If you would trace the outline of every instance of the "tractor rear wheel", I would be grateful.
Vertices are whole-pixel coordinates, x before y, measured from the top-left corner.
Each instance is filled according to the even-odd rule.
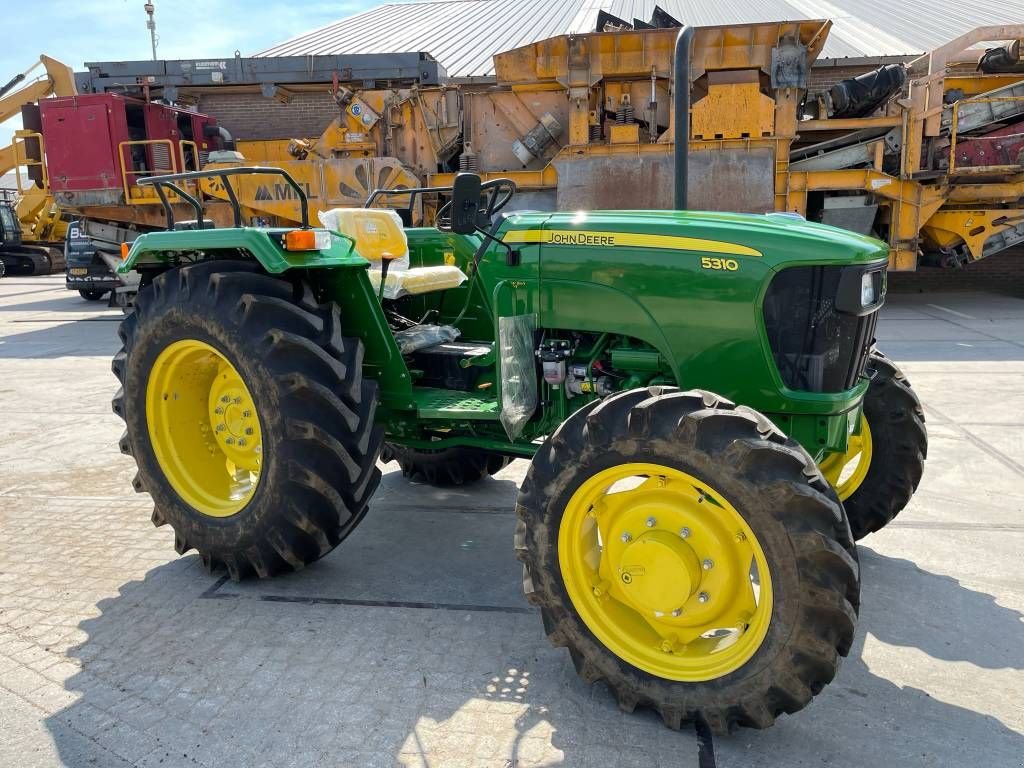
[[[858,540],[888,524],[905,508],[918,486],[922,476],[928,447],[928,439],[922,405],[903,372],[882,353],[873,349],[867,367],[868,374],[873,376],[865,399],[859,434],[850,436],[847,453],[828,456],[820,468],[843,502],[854,538]]]
[[[431,485],[442,487],[470,485],[496,473],[510,464],[513,458],[481,449],[461,446],[434,451],[413,449],[395,444],[386,443],[383,457],[385,461],[394,460],[398,462],[405,477],[412,479],[420,479]]]
[[[362,379],[362,342],[342,337],[337,305],[315,305],[306,287],[259,273],[256,263],[215,260],[163,273],[137,295],[135,311],[123,320],[120,333],[124,346],[114,359],[113,369],[122,384],[112,409],[127,422],[120,449],[137,460],[136,491],[148,491],[154,500],[153,523],[172,525],[179,555],[195,547],[209,570],[223,565],[234,580],[252,574],[264,577],[296,570],[330,552],[354,529],[366,513],[368,502],[381,477],[376,465],[382,445],[382,430],[374,424],[377,384]]]
[[[524,584],[529,602],[540,606],[545,630],[554,645],[567,647],[580,677],[589,682],[605,679],[625,712],[639,705],[656,708],[667,726],[677,729],[685,722],[701,722],[720,734],[738,725],[765,728],[780,714],[799,711],[833,678],[853,639],[859,603],[859,571],[856,552],[841,505],[808,454],[760,414],[706,392],[653,387],[616,394],[575,413],[538,449],[518,499],[517,554],[524,563]]]

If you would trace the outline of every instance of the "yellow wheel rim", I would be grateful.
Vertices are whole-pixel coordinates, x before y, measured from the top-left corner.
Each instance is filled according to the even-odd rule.
[[[237,370],[220,351],[202,341],[186,339],[171,344],[160,353],[150,371],[146,394],[146,412],[149,435],[158,463],[171,486],[186,503],[201,513],[215,517],[225,517],[238,513],[248,502],[257,488],[262,464],[262,440],[260,423],[252,396]]]
[[[833,487],[842,501],[847,500],[862,484],[869,470],[873,452],[871,431],[866,417],[862,414],[859,434],[851,434],[848,438],[848,444],[846,453],[837,453],[829,455],[819,466],[826,479]]]
[[[758,650],[768,631],[772,610],[772,585],[766,558],[750,526],[731,504],[711,486],[680,470],[657,464],[629,463],[603,470],[586,480],[570,499],[559,526],[558,551],[561,574],[570,599],[586,626],[617,657],[655,676],[676,681],[697,682],[721,677],[741,667]]]

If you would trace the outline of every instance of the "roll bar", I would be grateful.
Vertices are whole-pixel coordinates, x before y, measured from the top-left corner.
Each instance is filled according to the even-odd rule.
[[[197,229],[204,229],[204,208],[200,196],[194,196],[185,191],[176,182],[191,181],[206,178],[218,178],[223,185],[232,208],[234,227],[239,228],[243,226],[240,204],[235,191],[228,178],[232,176],[247,175],[274,175],[282,177],[296,194],[300,204],[302,229],[310,229],[307,194],[287,171],[279,168],[255,166],[204,170],[150,177],[137,180],[138,185],[153,185],[164,209],[167,220],[167,229],[173,230],[175,222],[174,210],[168,199],[167,192],[169,190],[183,199],[193,208],[196,214]]]

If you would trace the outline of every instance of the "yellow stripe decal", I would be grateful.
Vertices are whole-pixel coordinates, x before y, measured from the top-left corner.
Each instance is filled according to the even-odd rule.
[[[508,243],[530,244],[534,243],[554,245],[570,245],[596,247],[635,247],[693,251],[734,255],[761,257],[762,253],[753,248],[733,243],[690,237],[605,231],[565,230],[515,230],[504,235],[503,240]]]

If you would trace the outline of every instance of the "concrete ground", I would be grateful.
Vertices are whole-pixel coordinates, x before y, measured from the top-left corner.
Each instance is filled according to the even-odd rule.
[[[904,365],[925,406],[932,443],[925,478],[911,505],[894,524],[862,542],[863,606],[856,644],[836,679],[807,709],[760,733],[748,730],[710,742],[691,731],[669,732],[650,712],[620,715],[607,689],[578,680],[565,652],[548,646],[536,611],[524,602],[511,546],[515,492],[528,464],[521,461],[471,491],[444,491],[408,484],[390,464],[366,522],[331,556],[300,574],[264,583],[233,584],[203,573],[197,555],[175,556],[170,529],[151,527],[149,498],[132,493],[133,462],[115,447],[123,426],[109,411],[118,314],[64,291],[61,277],[0,279],[0,766],[34,766],[518,766],[1016,766],[1024,764],[1024,339],[1024,301],[989,293],[892,296],[879,330],[884,351]]]

